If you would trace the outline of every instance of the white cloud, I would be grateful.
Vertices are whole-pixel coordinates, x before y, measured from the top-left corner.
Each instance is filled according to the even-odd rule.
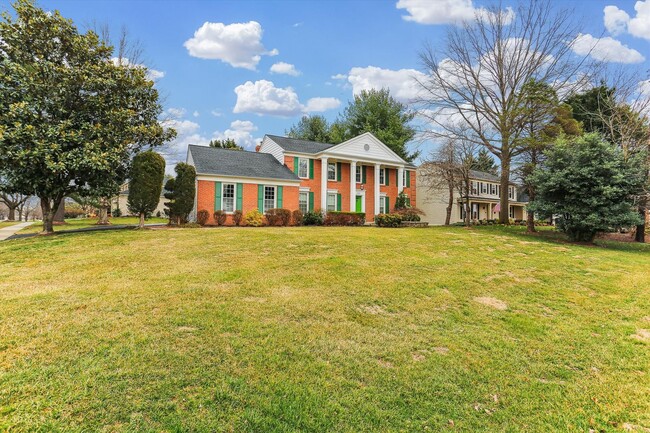
[[[366,67],[355,67],[351,69],[347,76],[348,81],[352,86],[353,94],[359,94],[363,90],[389,88],[392,97],[402,102],[408,102],[412,100],[416,97],[419,90],[419,86],[414,78],[424,79],[425,75],[417,70],[411,69],[390,70],[372,66]],[[339,74],[331,78],[340,79]]]
[[[222,115],[222,113],[218,110],[212,110],[211,113],[214,117],[221,117]]]
[[[638,84],[640,94],[649,98],[650,98],[650,79],[643,81],[639,82],[639,86]]]
[[[266,80],[260,80],[255,82],[248,81],[241,85],[237,86],[234,90],[237,95],[237,101],[233,110],[234,113],[252,113],[260,115],[269,115],[287,117],[294,116],[305,112],[320,111],[324,111],[338,106],[341,102],[333,98],[313,98],[309,100],[307,106],[301,104],[298,96],[292,87],[281,88],[275,87],[274,83]]]
[[[626,63],[626,64],[643,62],[645,59],[643,55],[637,51],[624,45],[619,41],[610,37],[596,38],[589,34],[579,34],[572,43],[572,50],[579,55],[590,55],[595,59],[601,61],[619,63]]]
[[[205,22],[194,34],[193,38],[187,40],[184,44],[191,56],[207,59],[217,59],[236,67],[254,70],[263,55],[273,56],[278,54],[278,50],[267,51],[261,42],[263,31],[259,22],[251,21],[247,23],[236,23],[228,25],[221,23]]]
[[[331,76],[331,79],[338,80],[347,80],[348,76],[344,74],[336,74]]]
[[[111,60],[116,66],[122,66],[138,68],[146,68],[146,79],[153,81],[157,81],[165,76],[165,72],[154,69],[149,68],[143,64],[134,64],[129,61],[129,59],[125,58],[112,57]]]
[[[285,74],[293,76],[297,76],[301,75],[301,72],[295,69],[295,65],[283,62],[277,62],[270,67],[270,73]]]
[[[254,137],[253,132],[259,129],[250,121],[235,120],[231,123],[229,128],[222,132],[218,131],[214,132],[214,138],[222,140],[229,138],[234,140],[239,145],[248,150],[254,150],[255,146],[263,139],[260,137]]]
[[[296,23],[295,23],[291,26],[295,28],[303,26],[303,22],[298,22]]]
[[[604,8],[604,24],[606,28],[610,33],[614,35],[618,35],[625,32],[627,28],[627,24],[630,19],[629,15],[624,11],[613,5],[609,5]]]
[[[316,97],[308,100],[306,105],[304,109],[305,112],[322,112],[339,107],[342,102],[336,98],[328,97]]]
[[[641,0],[636,2],[634,8],[636,12],[636,16],[632,18],[628,13],[614,5],[609,5],[604,8],[604,22],[606,27],[609,32],[615,35],[623,33],[626,31],[633,36],[650,40],[650,0]]]
[[[201,114],[197,111],[194,111],[193,113],[193,117],[199,117],[200,115]]]
[[[493,13],[484,8],[478,8],[474,7],[472,0],[399,0],[396,5],[396,9],[406,9],[409,15],[403,15],[402,18],[408,21],[413,21],[422,24],[460,24],[464,21],[472,20],[479,16],[487,17]],[[509,6],[503,13],[505,24],[511,23],[514,18],[514,11]]]
[[[170,118],[175,119],[179,119],[185,116],[186,112],[187,111],[183,108],[178,108],[170,107],[172,108],[168,108],[165,112]]]
[[[164,156],[167,162],[167,167],[166,172],[173,175],[173,167],[176,163],[185,161],[187,150],[189,144],[203,145],[207,146],[209,142],[208,138],[199,133],[200,126],[198,123],[187,120],[175,119],[169,119],[160,123],[167,128],[174,128],[177,133],[176,139],[166,144],[160,149],[160,153]]]

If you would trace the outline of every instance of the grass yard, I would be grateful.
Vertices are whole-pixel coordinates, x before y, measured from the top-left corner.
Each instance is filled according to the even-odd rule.
[[[650,427],[650,248],[609,243],[606,247],[574,246],[500,227],[405,229],[315,228],[233,228],[97,232],[0,242],[0,431],[83,432],[460,432],[646,432]]]
[[[84,228],[96,226],[98,220],[95,218],[76,218],[72,219],[66,219],[66,225],[56,225],[53,227],[55,232],[60,231]],[[132,225],[139,224],[139,217],[111,217],[109,220],[112,225],[124,225],[122,224]],[[23,229],[19,232],[20,234],[31,233],[37,233],[42,231],[43,227],[42,223],[37,222]],[[169,219],[153,217],[145,221],[146,224],[160,223],[167,224]]]
[[[20,223],[17,221],[0,221],[0,228],[3,228],[11,226]]]

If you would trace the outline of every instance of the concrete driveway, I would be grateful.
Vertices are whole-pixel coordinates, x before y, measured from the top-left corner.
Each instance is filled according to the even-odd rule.
[[[12,236],[17,232],[22,229],[32,224],[34,222],[21,222],[23,223],[18,223],[7,227],[1,228],[0,229],[0,241],[2,241]]]

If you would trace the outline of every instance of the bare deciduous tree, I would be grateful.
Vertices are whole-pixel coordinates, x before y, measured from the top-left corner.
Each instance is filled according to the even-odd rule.
[[[495,7],[476,15],[475,19],[449,29],[444,47],[440,52],[429,44],[420,54],[422,63],[427,72],[426,79],[417,79],[421,93],[416,102],[422,115],[435,126],[427,133],[432,138],[460,138],[485,147],[498,158],[501,164],[501,191],[508,191],[512,159],[523,152],[528,114],[526,110],[526,96],[522,89],[531,80],[550,84],[563,95],[572,93],[573,89],[582,88],[589,77],[584,71],[592,71],[596,66],[585,57],[577,57],[571,49],[580,30],[570,11],[556,9],[549,0],[531,0],[520,4],[513,15]],[[500,201],[500,223],[508,224],[509,196],[502,193]]]

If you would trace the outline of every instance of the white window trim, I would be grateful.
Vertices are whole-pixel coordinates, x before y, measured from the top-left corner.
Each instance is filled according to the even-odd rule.
[[[302,179],[308,179],[309,177],[309,167],[310,165],[309,158],[305,158],[299,157],[298,160],[298,177]],[[303,161],[307,162],[306,163],[306,174],[305,176],[301,176],[300,173],[300,166]]]
[[[386,176],[387,178],[386,172],[386,168],[380,168],[380,175],[379,177],[380,181],[380,185],[385,186],[386,184]]]
[[[227,214],[231,214],[235,211],[237,206],[236,202],[237,198],[237,190],[236,192],[237,187],[235,183],[222,183],[221,188],[221,209]],[[225,200],[225,188],[228,184],[233,186],[233,210],[231,211],[225,211],[224,198]]]
[[[327,165],[327,180],[336,182],[338,178],[338,166],[337,162],[328,162]],[[329,178],[329,166],[332,165],[333,165],[334,169],[334,178],[332,179]]]
[[[265,215],[267,211],[271,209],[277,208],[277,187],[275,186],[264,185],[264,189],[263,208],[263,212]],[[273,205],[271,208],[267,209],[266,206],[266,188],[272,188],[274,192]]]
[[[326,210],[327,212],[331,212],[333,211],[328,209],[329,205],[328,201],[329,201],[330,196],[334,196],[334,208],[333,212],[334,212],[338,211],[337,206],[337,198],[338,193],[333,191],[328,190],[326,194]]]
[[[379,209],[380,213],[387,213],[385,208],[385,204],[386,194],[384,193],[380,193],[380,198]],[[383,212],[382,212],[382,208],[384,208]]]
[[[307,197],[306,202],[306,210],[302,213],[308,212],[309,210],[309,195],[310,191],[308,190],[306,190],[300,189],[299,194],[299,208],[302,212],[302,209],[300,209],[300,197],[302,194],[306,194]]]

